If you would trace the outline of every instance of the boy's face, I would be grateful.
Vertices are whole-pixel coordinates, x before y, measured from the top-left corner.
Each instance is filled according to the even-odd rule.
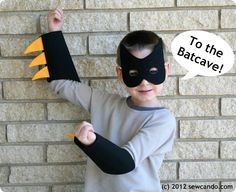
[[[131,99],[134,104],[140,106],[152,107],[156,105],[157,104],[157,100],[156,96],[159,95],[162,90],[163,86],[163,83],[159,84],[154,84],[150,82],[145,79],[143,79],[140,84],[135,87],[130,87],[126,86],[126,88],[128,92],[131,96]],[[152,51],[149,49],[142,49],[144,50],[140,50],[132,51],[131,54],[137,58],[142,59],[146,57],[151,54]],[[121,69],[118,66],[116,69],[118,77],[124,83]],[[170,67],[170,65],[169,64],[165,64],[166,77],[166,79],[169,73]],[[156,70],[159,70],[154,67],[150,69],[155,73]],[[133,73],[136,73],[136,71],[133,71]],[[132,69],[130,72],[132,73]]]
[[[163,44],[161,38],[160,41],[154,47],[151,53],[149,51],[149,53],[146,57],[140,58],[135,57],[131,52],[127,50],[123,44],[120,45],[120,62],[122,70],[122,75],[124,83],[129,87],[135,87],[141,84],[142,80],[145,79],[150,82],[154,84],[160,84],[164,82],[166,74],[164,64]],[[140,50],[135,52],[139,53],[138,52],[143,49],[133,49],[136,50]]]

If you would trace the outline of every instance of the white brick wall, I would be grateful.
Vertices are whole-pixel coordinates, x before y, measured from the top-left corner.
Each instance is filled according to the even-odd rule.
[[[89,120],[90,116],[79,106],[75,106],[65,101],[53,94],[44,80],[32,82],[30,78],[36,72],[37,68],[28,68],[28,64],[34,56],[24,56],[22,51],[41,33],[47,32],[46,16],[48,11],[59,6],[65,10],[65,23],[64,27],[65,37],[77,70],[84,82],[96,88],[123,95],[127,95],[124,87],[117,80],[115,70],[115,59],[116,49],[120,40],[130,31],[138,29],[152,30],[162,37],[166,44],[169,53],[171,43],[175,36],[182,31],[194,29],[212,31],[225,39],[236,53],[236,4],[231,0],[107,0],[3,0],[0,4],[0,164],[0,188],[5,192],[83,192],[86,157],[71,140],[64,137],[62,133],[73,131],[75,124],[83,120]],[[169,59],[172,65],[171,75],[165,84],[164,89],[160,96],[160,101],[172,110],[177,118],[177,128],[176,141],[172,152],[167,154],[163,165],[160,171],[160,176],[163,184],[169,187],[169,192],[232,192],[236,185],[236,65],[227,73],[219,77],[197,77],[184,81],[180,79],[186,72],[170,55]],[[183,186],[190,186],[197,185],[233,186],[233,189],[184,189]]]
[[[216,10],[189,10],[185,11],[181,10],[176,10],[174,11],[151,11],[135,12],[131,12],[130,15],[130,24],[131,30],[137,30],[141,28],[144,28],[148,30],[163,31],[177,30],[198,29],[217,29],[218,25],[218,11]]]

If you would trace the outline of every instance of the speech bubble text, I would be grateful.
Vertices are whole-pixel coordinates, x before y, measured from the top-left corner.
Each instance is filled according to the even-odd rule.
[[[188,70],[188,73],[181,79],[188,79],[193,77],[197,75],[208,76],[216,76],[221,75],[225,73],[231,69],[234,63],[234,55],[233,51],[229,45],[221,38],[215,34],[204,31],[187,31],[180,34],[172,41],[171,48],[172,53],[176,61],[182,66]]]

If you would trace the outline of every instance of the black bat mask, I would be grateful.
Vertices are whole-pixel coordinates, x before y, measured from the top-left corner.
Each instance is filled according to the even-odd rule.
[[[129,87],[135,87],[139,85],[142,81],[144,79],[156,85],[164,82],[166,74],[165,69],[162,41],[161,38],[159,42],[154,48],[154,49],[151,54],[146,57],[142,59],[137,58],[134,56],[121,44],[120,49],[121,66],[122,70],[123,80],[125,84]]]

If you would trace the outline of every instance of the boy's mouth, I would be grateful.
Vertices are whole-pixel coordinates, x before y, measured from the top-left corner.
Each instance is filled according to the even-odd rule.
[[[138,90],[138,92],[143,93],[147,93],[152,91],[152,89],[147,89],[149,90]]]

